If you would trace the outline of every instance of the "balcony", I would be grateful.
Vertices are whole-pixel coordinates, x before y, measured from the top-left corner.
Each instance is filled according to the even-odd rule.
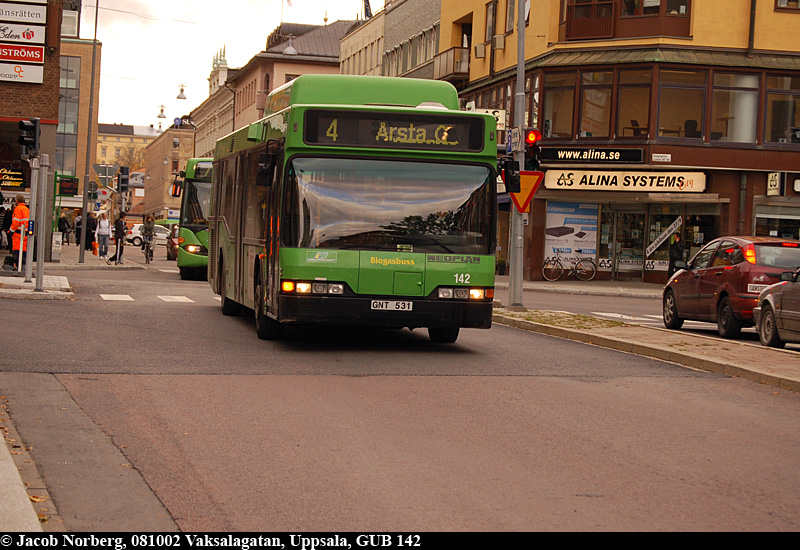
[[[438,54],[434,58],[434,79],[448,81],[454,84],[467,82],[469,79],[469,67],[470,55],[469,48],[461,47],[454,47]]]
[[[568,0],[566,23],[566,40],[577,40],[611,38],[614,36],[615,9],[616,4],[615,0],[595,1],[590,3],[585,0]]]

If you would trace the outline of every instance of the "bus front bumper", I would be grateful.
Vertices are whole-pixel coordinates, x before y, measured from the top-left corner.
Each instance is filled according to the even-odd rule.
[[[454,301],[401,297],[359,297],[339,296],[335,297],[319,296],[294,296],[280,294],[278,298],[279,322],[290,324],[322,324],[381,327],[449,327],[482,328],[487,329],[491,327],[493,308],[492,301]],[[373,302],[387,302],[411,302],[411,310],[383,310],[373,309]]]

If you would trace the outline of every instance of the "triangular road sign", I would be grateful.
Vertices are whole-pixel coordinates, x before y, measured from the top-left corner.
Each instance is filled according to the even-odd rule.
[[[519,213],[524,213],[527,211],[533,196],[544,178],[544,173],[540,171],[520,171],[520,193],[510,193],[510,196]]]

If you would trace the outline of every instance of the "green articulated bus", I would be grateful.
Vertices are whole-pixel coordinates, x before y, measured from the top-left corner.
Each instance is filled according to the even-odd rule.
[[[206,279],[208,267],[209,231],[208,218],[212,183],[213,159],[207,158],[192,158],[187,161],[186,169],[181,173],[184,181],[177,180],[173,190],[173,196],[182,196],[181,203],[179,225],[179,246],[177,254],[177,265],[180,272],[181,279]]]
[[[221,298],[222,314],[234,315],[253,310],[257,334],[261,339],[278,339],[288,325],[319,325],[426,328],[433,342],[455,342],[461,327],[491,328],[494,287],[497,207],[496,191],[497,149],[495,119],[489,115],[460,111],[457,92],[450,83],[417,79],[336,75],[304,75],[273,91],[267,98],[264,118],[219,140],[215,149],[210,217],[209,282]]]

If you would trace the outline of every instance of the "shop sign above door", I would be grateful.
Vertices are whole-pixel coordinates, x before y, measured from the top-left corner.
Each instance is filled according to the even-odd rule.
[[[567,170],[549,169],[545,175],[545,189],[602,191],[671,192],[704,192],[706,185],[706,177],[704,172],[672,172],[596,171]]]

